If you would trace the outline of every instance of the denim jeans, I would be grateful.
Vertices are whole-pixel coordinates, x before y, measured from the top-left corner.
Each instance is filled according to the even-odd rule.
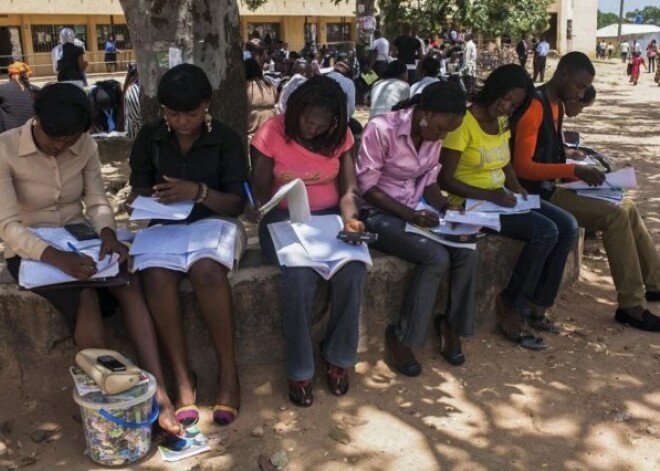
[[[458,335],[467,336],[473,334],[474,316],[474,307],[475,275],[479,257],[477,251],[446,246],[420,235],[405,232],[405,221],[389,213],[378,210],[371,210],[366,218],[366,223],[369,230],[378,233],[378,241],[374,244],[374,248],[393,255],[416,265],[401,308],[399,319],[395,331],[401,342],[411,348],[421,348],[424,343],[434,307],[439,287],[445,276],[449,276],[450,291],[446,317],[449,324]]]
[[[312,268],[279,266],[281,270],[280,289],[280,304],[283,330],[286,346],[286,373],[289,380],[300,381],[310,379],[314,376],[314,364],[312,334],[313,301],[318,281],[323,278]],[[354,366],[357,361],[357,350],[359,335],[359,317],[362,295],[367,271],[365,263],[353,261],[346,264],[329,280],[330,288],[330,313],[321,352],[324,359],[334,365],[345,368]],[[264,257],[277,263],[277,258],[267,224],[289,219],[288,210],[275,209],[265,216],[259,226],[259,237]],[[336,210],[317,211],[312,214],[336,214]]]
[[[502,294],[506,304],[520,311],[525,311],[528,301],[543,307],[549,307],[553,305],[560,285],[567,257],[574,245],[578,235],[578,225],[576,219],[568,212],[546,201],[541,201],[541,208],[527,213],[501,216],[501,235],[526,242],[515,266],[509,282]]]

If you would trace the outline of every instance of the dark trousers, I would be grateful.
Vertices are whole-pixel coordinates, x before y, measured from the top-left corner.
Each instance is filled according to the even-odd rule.
[[[526,242],[515,266],[509,282],[502,294],[505,302],[510,306],[520,311],[526,311],[529,301],[541,307],[549,307],[553,305],[560,285],[567,258],[578,236],[578,223],[570,213],[546,201],[542,201],[540,209],[521,214],[501,215],[501,235]]]
[[[314,376],[314,362],[312,337],[313,303],[317,285],[322,278],[313,268],[280,266],[281,271],[280,286],[280,303],[283,333],[286,345],[286,373],[288,378],[295,381],[307,380]],[[334,274],[330,281],[330,315],[327,325],[321,353],[324,359],[334,365],[345,368],[354,366],[357,361],[357,351],[359,335],[359,314],[367,269],[365,263],[353,261],[348,263]],[[259,225],[259,237],[264,257],[277,263],[277,258],[267,225],[271,223],[289,219],[288,210],[275,209],[266,215]],[[330,214],[338,212],[334,209],[313,214]]]
[[[544,78],[547,56],[536,56],[534,60],[534,68],[533,81],[536,82],[539,75],[540,75],[540,81],[543,82]]]
[[[389,213],[378,210],[371,210],[365,220],[368,230],[378,233],[378,239],[374,246],[378,250],[391,254],[416,265],[403,302],[395,331],[402,343],[410,348],[421,348],[424,344],[440,284],[448,275],[450,288],[449,301],[445,315],[449,324],[456,333],[462,336],[472,335],[474,328],[474,296],[476,281],[475,276],[479,258],[478,251],[445,246],[421,235],[405,232],[405,221]]]

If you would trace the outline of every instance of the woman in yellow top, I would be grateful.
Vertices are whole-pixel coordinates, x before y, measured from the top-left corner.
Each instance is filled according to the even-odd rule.
[[[504,207],[513,207],[516,203],[515,192],[527,197],[512,168],[509,144],[510,131],[535,93],[532,80],[523,68],[515,64],[507,64],[496,69],[487,79],[482,89],[475,97],[461,126],[446,137],[441,153],[441,169],[438,179],[441,188],[449,192],[451,203],[463,203],[465,198],[489,201]],[[524,328],[524,318],[536,330],[556,334],[560,329],[545,316],[546,309],[553,305],[561,280],[567,256],[576,240],[578,228],[575,218],[565,211],[543,200],[538,210],[501,216],[501,235],[526,242],[507,286],[497,297],[496,308],[499,326],[506,338],[527,348],[541,349],[546,346],[541,338],[536,337]]]

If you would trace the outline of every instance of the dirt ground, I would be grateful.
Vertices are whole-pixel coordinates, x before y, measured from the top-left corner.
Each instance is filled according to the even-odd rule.
[[[353,374],[350,393],[339,400],[326,391],[322,374],[316,380],[315,406],[305,410],[293,407],[286,398],[282,364],[244,367],[240,370],[243,395],[241,416],[224,431],[211,424],[210,413],[214,391],[210,378],[201,378],[199,404],[204,409],[200,428],[212,438],[213,451],[178,463],[165,464],[155,452],[132,469],[155,470],[257,470],[259,455],[278,455],[287,470],[484,470],[488,469],[611,470],[660,470],[660,335],[629,329],[614,322],[615,295],[601,242],[587,240],[581,279],[562,293],[551,314],[565,330],[560,336],[547,339],[552,348],[537,354],[509,344],[489,326],[463,343],[467,361],[461,368],[450,367],[437,353],[438,335],[430,333],[426,350],[419,355],[425,369],[420,377],[410,379],[395,374],[384,364],[382,352],[363,355]],[[32,371],[17,371],[15,366],[0,363],[0,470],[22,458],[30,470],[83,470],[100,468],[84,457],[83,432],[71,394],[71,381],[65,369],[74,355],[71,345],[61,345]],[[660,172],[657,159],[660,155],[660,88],[652,82],[652,74],[643,73],[639,86],[628,85],[623,63],[596,63],[597,104],[578,118],[566,121],[566,128],[580,130],[585,143],[615,158],[617,166],[635,165],[640,186],[633,194],[656,243],[660,243]],[[35,436],[39,428],[60,431]]]

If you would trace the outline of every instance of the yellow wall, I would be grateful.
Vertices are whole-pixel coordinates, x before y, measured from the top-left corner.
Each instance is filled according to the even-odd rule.
[[[1,0],[3,4],[0,19],[0,26],[20,26],[24,58],[31,65],[36,76],[53,75],[50,52],[34,53],[31,25],[64,24],[85,24],[87,29],[86,58],[89,64],[87,71],[93,73],[105,71],[102,51],[98,51],[96,40],[96,25],[101,24],[125,24],[125,19],[118,0]],[[301,50],[305,45],[304,32],[305,19],[310,23],[316,23],[318,44],[327,44],[326,24],[345,22],[351,24],[349,41],[356,41],[356,22],[354,14],[354,2],[341,2],[336,6],[332,0],[271,0],[263,7],[254,12],[248,11],[238,0],[241,11],[240,27],[242,40],[247,40],[248,23],[279,23],[282,39],[288,43],[291,50]],[[129,50],[117,56],[119,61],[133,60],[133,52]],[[5,7],[5,2],[9,2],[9,8]],[[29,13],[39,10],[39,14]]]

